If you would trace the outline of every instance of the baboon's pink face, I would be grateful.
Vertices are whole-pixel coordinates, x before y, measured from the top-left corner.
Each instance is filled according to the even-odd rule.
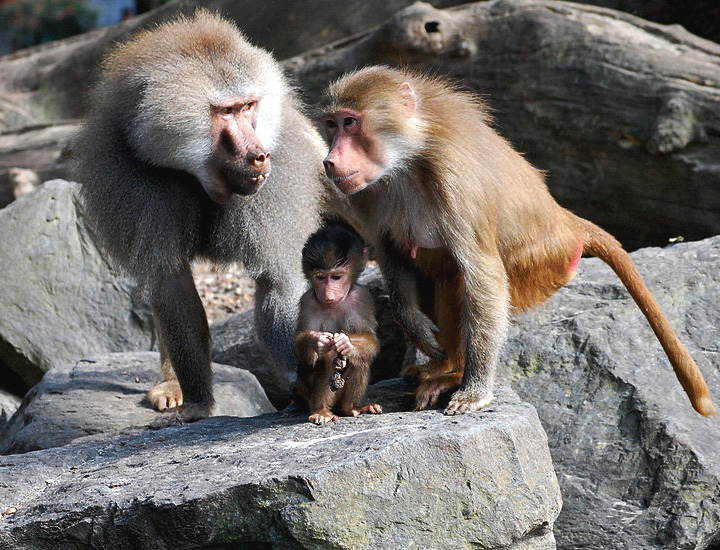
[[[257,116],[259,99],[253,96],[230,99],[210,108],[211,114],[212,153],[206,162],[209,178],[202,182],[208,195],[218,203],[224,203],[230,200],[231,194],[249,195],[259,191],[271,171],[270,152],[266,151],[256,134]]]

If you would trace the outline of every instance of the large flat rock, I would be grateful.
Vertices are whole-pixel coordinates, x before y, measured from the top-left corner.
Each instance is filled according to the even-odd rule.
[[[497,402],[489,410],[457,418],[444,416],[440,411],[400,412],[342,420],[322,427],[308,423],[305,414],[277,413],[250,419],[219,417],[184,426],[129,434],[30,453],[0,457],[0,510],[13,505],[17,511],[0,520],[0,549],[53,550],[60,548],[168,549],[233,548],[336,548],[340,549],[391,548],[444,549],[458,547],[554,549],[552,526],[561,506],[560,495],[543,431],[533,407],[521,402],[512,391],[500,389]],[[396,395],[402,395],[402,383],[397,382]]]

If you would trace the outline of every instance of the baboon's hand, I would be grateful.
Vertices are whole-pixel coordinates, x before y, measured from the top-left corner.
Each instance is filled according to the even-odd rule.
[[[352,352],[355,348],[347,334],[343,333],[338,333],[333,336],[333,347],[335,351],[339,354],[347,356]]]

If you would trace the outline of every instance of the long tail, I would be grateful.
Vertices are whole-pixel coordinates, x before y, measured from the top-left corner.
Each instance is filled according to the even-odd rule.
[[[682,387],[688,396],[695,410],[706,417],[713,416],[715,411],[703,376],[687,349],[679,340],[660,308],[656,300],[645,284],[627,252],[615,238],[597,226],[588,221],[573,215],[581,227],[584,238],[583,251],[599,258],[610,266],[617,275],[647,319],[666,354]]]

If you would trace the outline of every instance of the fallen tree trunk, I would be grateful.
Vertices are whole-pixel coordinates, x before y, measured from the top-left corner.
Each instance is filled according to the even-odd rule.
[[[77,128],[77,121],[62,121],[60,122],[26,127],[21,130],[0,133],[0,209],[11,202],[21,193],[24,194],[39,183],[56,178],[70,178],[70,166],[66,146]]]
[[[548,182],[559,202],[616,234],[629,249],[646,244],[662,244],[679,235],[692,240],[720,233],[720,45],[695,37],[679,27],[665,27],[614,10],[548,0],[498,0],[439,10],[420,2],[402,11],[378,29],[290,59],[285,63],[314,102],[327,82],[347,70],[370,63],[384,63],[450,75],[462,85],[480,91],[494,108],[499,130],[538,167],[549,171]]]
[[[720,43],[720,4],[715,0],[695,0],[691,2],[679,2],[672,0],[582,0],[582,3],[591,4],[625,11],[648,20],[664,24],[677,24],[681,25],[694,34]]]

